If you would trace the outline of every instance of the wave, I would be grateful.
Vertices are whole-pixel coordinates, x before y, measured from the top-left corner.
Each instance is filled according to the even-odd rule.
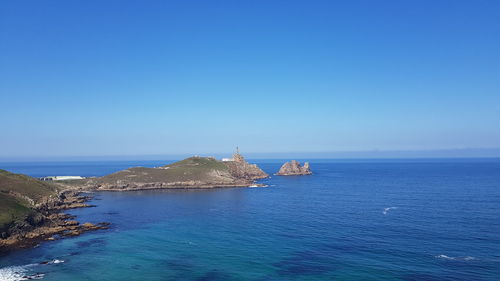
[[[452,260],[467,261],[476,260],[476,258],[471,256],[459,257],[453,257],[442,254],[435,256],[436,258],[448,260]]]
[[[387,207],[389,208],[384,208],[383,213],[385,215],[391,210],[398,209],[398,207]]]
[[[21,266],[12,266],[0,268],[0,281],[12,281],[33,280],[39,280],[44,278],[45,274],[33,272],[33,268],[34,268],[40,265],[47,265],[64,263],[64,260],[54,259],[54,260],[38,263],[40,264],[29,264]]]
[[[41,262],[40,264],[44,265],[57,264],[66,262],[64,260],[54,259],[55,260]]]
[[[9,281],[32,280],[36,280],[43,279],[44,275],[45,274],[39,273],[30,273],[30,270],[34,267],[38,265],[39,264],[27,264],[29,265],[17,266],[12,266],[1,268],[0,269],[0,280],[5,281]]]

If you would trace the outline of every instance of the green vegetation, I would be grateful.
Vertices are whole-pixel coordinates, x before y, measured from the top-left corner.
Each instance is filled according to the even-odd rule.
[[[99,181],[105,183],[111,183],[119,181],[123,183],[130,182],[168,182],[199,181],[208,182],[224,180],[232,180],[228,167],[223,163],[213,158],[207,157],[192,157],[158,168],[154,168],[136,167],[125,170],[100,178]]]
[[[186,169],[193,170],[191,169],[204,170],[228,170],[227,166],[222,163],[223,162],[218,161],[214,158],[208,157],[191,157],[180,161],[176,162],[172,164],[164,166],[165,167],[180,169]]]
[[[25,218],[32,210],[23,202],[12,196],[7,195],[0,192],[0,232],[6,228],[11,222]]]
[[[178,181],[192,180],[199,181],[204,181],[210,178],[208,175],[215,172],[224,173],[228,173],[228,167],[222,163],[213,158],[201,157],[191,157],[169,165],[164,166],[165,170],[164,170],[171,180]]]
[[[52,196],[56,197],[59,187],[53,184],[44,182],[25,175],[11,173],[0,169],[0,232],[5,229],[8,225],[17,220],[23,220],[28,214],[32,212],[32,202],[36,204],[42,201],[43,198]]]
[[[13,192],[19,195],[32,199],[35,203],[40,202],[41,199],[48,196],[55,196],[59,190],[58,186],[52,183],[44,182],[34,178],[24,175],[11,173],[7,171],[0,169],[0,192],[5,193],[11,193]]]

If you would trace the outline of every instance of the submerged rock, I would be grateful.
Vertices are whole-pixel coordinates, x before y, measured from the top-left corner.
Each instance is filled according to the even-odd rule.
[[[291,161],[286,163],[282,165],[280,169],[276,175],[288,176],[297,175],[308,175],[312,174],[311,170],[310,169],[309,162],[305,162],[303,166],[300,165],[300,162],[296,161],[297,160],[293,160]]]

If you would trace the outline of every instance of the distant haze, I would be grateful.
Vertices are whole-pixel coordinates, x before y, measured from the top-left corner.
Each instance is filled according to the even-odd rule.
[[[421,1],[325,1],[125,1],[62,1],[1,1],[0,7],[0,159],[50,159],[179,157],[183,155],[229,155],[237,145],[245,156],[261,158],[285,158],[301,156],[306,158],[479,157],[500,157],[500,141],[500,1],[425,0]]]
[[[493,159],[496,161],[500,159],[500,149],[452,149],[450,150],[405,151],[348,151],[326,152],[293,152],[271,153],[243,153],[246,158],[252,160],[260,160],[264,159],[269,160],[297,159],[306,161],[311,160],[330,160],[334,161],[353,160],[359,160],[396,159],[420,159],[424,160],[439,159]],[[46,161],[119,161],[142,160],[180,160],[191,156],[195,156],[215,157],[220,159],[228,157],[233,153],[229,151],[226,153],[207,153],[195,154],[191,153],[177,154],[139,155],[111,155],[89,156],[81,156],[76,155],[70,156],[32,156],[0,157],[0,162],[17,162]]]

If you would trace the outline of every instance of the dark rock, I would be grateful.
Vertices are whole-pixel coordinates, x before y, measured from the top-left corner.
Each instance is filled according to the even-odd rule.
[[[66,236],[76,236],[88,231],[103,229],[107,229],[110,223],[100,223],[96,224],[86,223],[81,225],[78,221],[72,220],[74,216],[59,212],[64,209],[83,207],[89,207],[84,202],[92,198],[85,196],[78,196],[78,193],[69,192],[64,195],[63,199],[46,201],[50,203],[35,206],[32,211],[25,219],[16,221],[9,225],[7,231],[2,231],[0,242],[0,255],[15,249],[32,247],[41,241],[52,240],[56,240],[57,235]]]

